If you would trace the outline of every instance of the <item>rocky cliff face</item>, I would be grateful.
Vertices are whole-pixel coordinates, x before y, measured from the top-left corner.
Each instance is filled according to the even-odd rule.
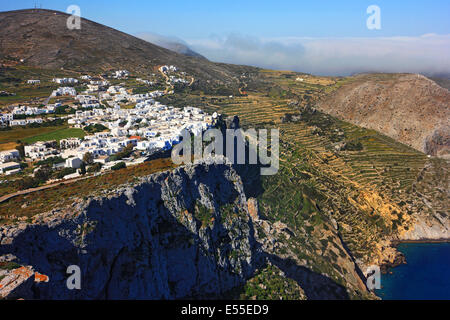
[[[368,293],[355,263],[340,245],[341,258],[336,261],[344,274],[340,283],[327,274],[317,272],[309,262],[301,260],[289,248],[294,233],[284,223],[267,221],[260,215],[257,199],[247,199],[241,178],[232,166],[209,159],[195,164],[141,178],[132,184],[119,187],[111,191],[105,191],[91,198],[76,201],[68,208],[55,210],[34,217],[32,224],[5,225],[0,227],[0,299],[154,299],[217,298],[226,297],[250,282],[259,287],[267,285],[258,282],[263,275],[279,269],[278,276],[271,280],[279,286],[288,285],[291,291],[289,296],[305,299],[348,299],[352,297],[374,298]],[[68,290],[67,285],[67,268],[74,265],[81,268],[81,290]],[[284,296],[285,292],[275,290],[267,293],[271,298]],[[335,231],[329,236],[338,238]]]
[[[253,235],[253,226],[248,214],[247,203],[241,180],[229,164],[217,164],[209,160],[205,163],[189,166],[143,178],[136,183],[96,197],[75,203],[68,209],[54,211],[39,216],[34,225],[4,226],[0,228],[0,262],[4,267],[0,276],[0,296],[8,298],[72,299],[174,299],[194,297],[212,297],[217,296],[241,284],[252,275],[257,265],[257,247]],[[79,265],[82,274],[81,290],[67,290],[66,281],[69,276],[66,272],[69,265]],[[4,268],[12,264],[23,266],[17,268]]]
[[[425,153],[438,156],[444,158],[450,159],[450,126],[446,126],[436,129],[426,140],[424,149]]]
[[[408,209],[414,211],[414,222],[411,228],[399,236],[399,240],[412,240],[416,241],[433,240],[446,240],[450,239],[449,201],[450,197],[448,168],[448,164],[446,160],[438,159],[434,159],[427,162],[425,166],[419,174],[417,179],[412,186],[413,194],[412,200],[408,201]]]

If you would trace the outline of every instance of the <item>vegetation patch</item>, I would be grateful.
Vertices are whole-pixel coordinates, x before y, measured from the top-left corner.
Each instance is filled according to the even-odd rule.
[[[65,129],[61,129],[54,131],[52,131],[47,133],[41,134],[23,139],[23,143],[24,142],[31,144],[40,141],[58,141],[69,138],[84,138],[85,134],[83,130],[82,129],[74,128],[63,128]]]
[[[14,262],[0,262],[0,269],[5,270],[13,270],[17,269],[21,267],[22,266]]]
[[[204,228],[209,226],[213,223],[214,219],[214,214],[213,210],[209,209],[202,204],[198,201],[197,201],[194,212],[194,217],[201,222],[201,227]]]
[[[264,269],[260,271],[242,287],[235,290],[232,294],[233,297],[242,300],[304,300],[306,297],[303,291],[296,281],[285,276],[280,269],[273,265],[269,265]]]

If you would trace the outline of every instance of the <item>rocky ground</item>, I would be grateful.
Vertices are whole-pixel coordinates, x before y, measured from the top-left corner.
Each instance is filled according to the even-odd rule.
[[[22,265],[20,269],[12,269],[1,280],[0,295],[5,298],[78,299],[171,299],[203,296],[218,295],[237,286],[251,276],[257,265],[257,251],[252,228],[247,212],[246,200],[239,177],[230,166],[206,163],[150,176],[137,184],[122,187],[101,197],[77,202],[67,209],[54,211],[36,217],[34,225],[2,226],[0,239],[2,259]],[[65,283],[65,271],[69,265],[80,265],[83,276],[83,289],[77,292],[68,290]],[[36,283],[35,269],[49,277],[49,282]],[[24,286],[33,290],[24,291]]]
[[[450,129],[448,121],[450,117],[450,92],[433,81],[421,75],[407,74],[373,74],[369,75],[360,75],[346,79],[335,92],[324,97],[319,104],[319,108],[325,112],[360,126],[376,130],[392,138],[427,154],[438,156],[447,157],[450,152]]]
[[[219,297],[232,289],[243,285],[268,265],[274,266],[285,278],[294,283],[291,287],[298,292],[294,297],[314,299],[348,299],[347,289],[324,275],[313,271],[307,264],[288,252],[278,254],[284,245],[282,239],[291,238],[292,231],[283,223],[272,223],[262,218],[256,199],[246,197],[241,179],[234,169],[228,164],[221,164],[211,159],[204,162],[149,176],[132,185],[126,185],[97,197],[74,202],[69,208],[56,210],[36,216],[32,224],[23,223],[0,227],[0,296],[7,299],[166,299]],[[70,264],[80,266],[82,273],[82,290],[71,291],[66,288],[67,268]],[[355,274],[348,276],[351,287],[355,286],[364,294],[368,294],[363,281],[357,273],[351,257],[347,255],[340,260],[340,265],[348,264]]]

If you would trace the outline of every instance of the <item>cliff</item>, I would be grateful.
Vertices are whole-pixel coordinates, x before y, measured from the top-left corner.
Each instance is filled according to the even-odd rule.
[[[188,166],[173,171],[156,174],[141,179],[133,185],[124,186],[102,195],[74,203],[70,208],[42,214],[31,225],[1,226],[0,231],[0,262],[4,267],[0,276],[0,296],[5,298],[52,299],[176,299],[194,297],[216,297],[241,284],[252,275],[257,265],[257,250],[251,221],[248,214],[245,196],[240,178],[229,165],[210,162]],[[66,285],[67,267],[73,265],[80,266],[82,275],[81,290],[68,290]],[[22,268],[7,267],[13,265]]]
[[[426,164],[419,174],[412,187],[413,192],[413,196],[407,205],[407,209],[413,209],[414,213],[414,224],[408,231],[400,235],[399,240],[409,241],[410,240],[416,241],[437,240],[450,240],[450,235],[449,202],[450,196],[448,166],[448,161],[441,159],[433,159]]]
[[[327,274],[319,272],[308,261],[300,259],[289,247],[294,235],[292,229],[283,223],[266,221],[258,210],[258,201],[253,198],[247,199],[241,178],[230,164],[209,159],[171,171],[159,173],[137,179],[134,183],[121,186],[109,191],[103,191],[92,197],[75,201],[68,207],[37,215],[32,221],[0,226],[0,299],[145,299],[224,298],[249,288],[258,289],[268,285],[262,281],[270,273],[273,286],[264,290],[265,297],[299,299],[348,299],[354,297],[371,298],[352,258],[346,251],[335,230],[328,235],[336,239],[341,256],[338,260],[342,281],[338,281]],[[81,268],[81,290],[67,289],[67,268],[73,264]],[[284,291],[276,289],[281,287],[289,288]]]

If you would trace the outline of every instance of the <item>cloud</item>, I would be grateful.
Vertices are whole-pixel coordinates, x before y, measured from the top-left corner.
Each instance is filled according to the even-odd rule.
[[[213,61],[257,66],[267,68],[304,72],[322,75],[347,75],[362,72],[402,72],[432,74],[450,74],[450,35],[442,35],[430,34],[417,37],[352,38],[301,38],[297,37],[275,38],[260,38],[236,34],[232,34],[226,37],[213,35],[206,39],[192,39],[187,41],[191,48]]]
[[[177,43],[182,44],[187,46],[188,45],[186,42],[179,38],[174,36],[164,36],[156,33],[150,32],[142,32],[135,34],[136,37],[161,46],[164,45],[173,43]]]
[[[181,39],[177,37],[165,36],[150,32],[142,32],[134,35],[137,37],[144,40],[173,51],[190,56],[198,57],[203,59],[204,57],[197,53],[191,50],[186,42]]]

